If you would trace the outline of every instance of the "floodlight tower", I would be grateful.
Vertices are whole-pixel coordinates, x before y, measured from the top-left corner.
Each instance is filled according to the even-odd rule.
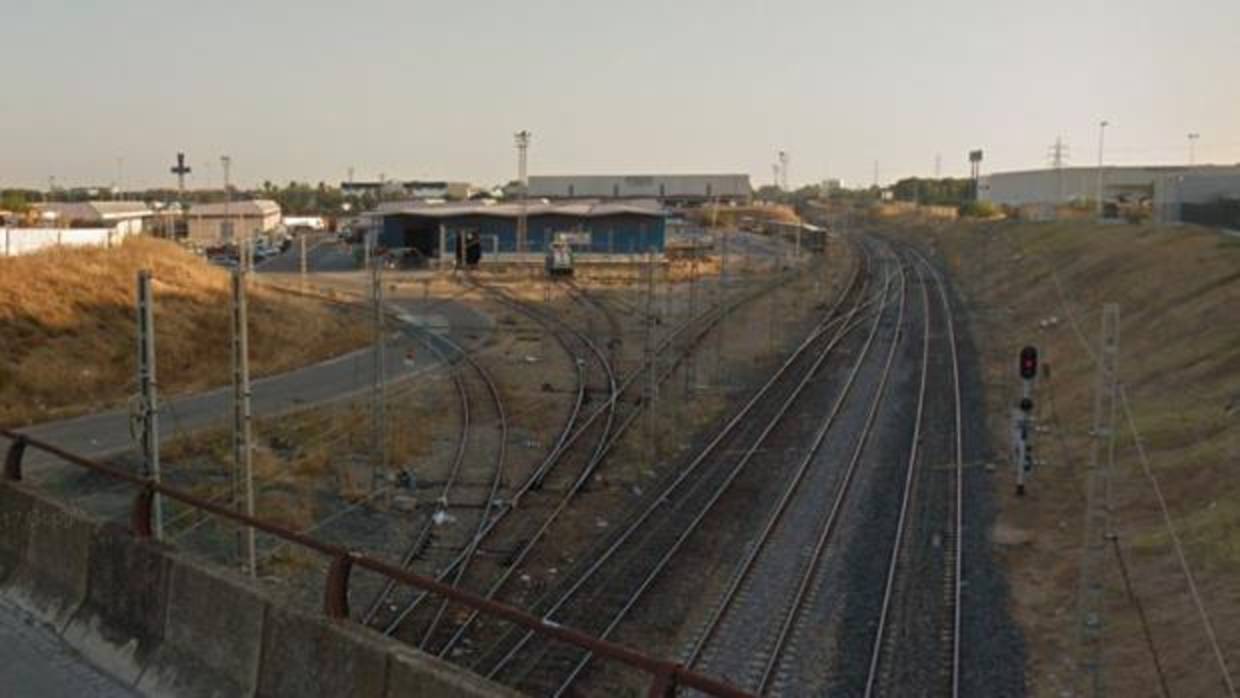
[[[518,180],[520,191],[520,207],[518,219],[516,247],[519,253],[525,253],[527,233],[527,208],[528,190],[527,167],[527,157],[531,134],[528,130],[521,130],[514,135],[516,145],[518,152]]]
[[[183,223],[185,218],[184,193],[184,186],[185,176],[191,173],[193,169],[185,164],[185,156],[183,152],[178,152],[176,158],[176,165],[169,170],[177,176],[178,196],[178,209]],[[172,237],[176,238],[176,232],[174,229]]]

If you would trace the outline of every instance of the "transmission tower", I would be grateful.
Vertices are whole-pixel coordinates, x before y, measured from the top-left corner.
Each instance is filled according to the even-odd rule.
[[[1051,165],[1056,171],[1056,175],[1058,191],[1057,203],[1063,203],[1065,195],[1063,181],[1063,174],[1062,169],[1070,158],[1070,150],[1068,145],[1063,142],[1062,137],[1057,137],[1055,143],[1048,147],[1048,159]]]

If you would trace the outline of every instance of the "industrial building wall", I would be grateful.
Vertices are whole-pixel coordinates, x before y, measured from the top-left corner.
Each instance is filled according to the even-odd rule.
[[[279,214],[277,213],[263,217],[233,216],[228,218],[218,217],[195,217],[191,213],[187,220],[188,239],[199,244],[215,244],[232,242],[232,236],[226,237],[224,223],[229,221],[233,223],[234,236],[247,234],[258,236],[273,229],[279,224]]]
[[[752,194],[747,175],[697,175],[567,176],[539,176],[529,177],[530,196],[553,198],[718,198],[746,199]]]
[[[1097,200],[1100,171],[1095,167],[1072,167],[1059,170],[1051,169],[998,173],[982,176],[979,182],[979,199],[999,204],[1013,206],[1048,203],[1066,203],[1080,199]],[[1210,165],[1191,167],[1167,166],[1132,167],[1118,166],[1101,168],[1104,199],[1110,199],[1119,194],[1140,192],[1151,196],[1156,203],[1168,199],[1168,194],[1157,189],[1167,187],[1166,182],[1182,183],[1185,201],[1194,201],[1223,185],[1232,177],[1240,176],[1240,168]]]
[[[545,251],[556,233],[577,232],[589,241],[578,249],[594,252],[637,253],[649,250],[662,251],[665,245],[665,221],[662,217],[626,214],[585,218],[561,215],[531,215],[527,221],[527,251]],[[479,233],[484,254],[498,252],[515,252],[517,248],[517,222],[516,218],[479,215],[467,215],[438,219],[413,215],[394,214],[384,217],[379,243],[390,248],[416,247],[432,256],[437,255],[440,243],[440,228],[442,224],[444,249],[450,252],[455,249],[458,235],[471,231]]]

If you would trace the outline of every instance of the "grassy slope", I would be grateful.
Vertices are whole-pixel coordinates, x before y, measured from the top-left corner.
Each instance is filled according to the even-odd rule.
[[[1007,444],[1005,417],[1015,393],[1015,357],[1021,343],[1036,342],[1053,370],[1038,388],[1039,418],[1053,430],[1041,437],[1040,456],[1048,460],[1022,501],[1011,496],[1011,478],[1003,478],[1001,526],[1029,543],[1008,546],[1001,552],[1011,573],[1016,617],[1028,632],[1032,694],[1059,696],[1068,684],[1078,628],[1076,604],[1083,534],[1084,472],[1089,463],[1094,369],[1069,318],[1076,317],[1080,334],[1096,345],[1102,302],[1113,301],[1122,305],[1120,378],[1127,386],[1137,423],[1233,674],[1240,670],[1240,430],[1240,243],[1203,229],[1095,225],[1077,222],[962,225],[940,229],[936,237],[967,295],[987,356],[987,378],[994,447],[1002,455]],[[1172,695],[1218,695],[1221,688],[1220,674],[1176,561],[1151,488],[1141,470],[1126,428],[1118,444],[1114,487],[1116,528],[1138,602],[1144,607]],[[1158,695],[1158,679],[1140,621],[1112,554],[1107,560],[1107,680],[1114,695]],[[1066,307],[1056,289],[1052,268],[1063,285]],[[1061,321],[1048,329],[1037,325],[1053,315]]]
[[[140,268],[152,269],[155,281],[157,372],[163,394],[195,391],[229,382],[231,366],[228,272],[209,265],[172,244],[143,237],[110,250],[90,248],[64,249],[0,260],[0,423],[9,425],[44,421],[121,404],[135,390],[135,275]],[[366,343],[366,328],[333,307],[250,285],[250,330],[252,374],[256,376],[280,372],[335,355]]]

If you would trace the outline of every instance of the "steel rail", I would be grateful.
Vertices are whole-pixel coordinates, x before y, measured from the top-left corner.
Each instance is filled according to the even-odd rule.
[[[496,386],[488,371],[460,344],[444,336],[440,336],[436,338],[458,353],[470,366],[482,381],[496,409],[498,431],[496,455],[496,465],[489,489],[486,507],[480,512],[478,530],[485,529],[502,480],[506,454],[508,425],[502,399]],[[384,634],[392,634],[412,611],[416,603],[423,595],[411,600],[383,630]],[[477,549],[478,537],[476,533],[463,554],[466,563],[471,560]],[[447,576],[438,576],[436,581],[442,582]],[[413,545],[420,545],[420,541],[414,540]]]
[[[872,402],[860,435],[824,524],[821,528],[816,542],[792,600],[791,611],[785,616],[770,655],[765,663],[758,681],[758,694],[765,693],[775,669],[782,657],[794,627],[800,617],[804,600],[817,573],[828,542],[832,539],[844,501],[848,493],[862,455],[872,433],[873,424],[883,400],[897,348],[902,338],[907,294],[907,274],[897,257],[899,266],[900,288],[899,301],[895,331],[876,393],[877,398]]]
[[[442,511],[447,507],[448,497],[458,477],[468,446],[470,430],[470,406],[468,393],[458,367],[454,362],[449,361],[447,355],[436,346],[430,334],[421,338],[424,345],[445,365],[451,366],[452,378],[459,395],[461,422],[457,447],[447,480],[444,485],[439,498],[436,513]],[[418,553],[429,539],[435,522],[433,513],[414,538],[412,543],[401,557],[401,567],[409,567]],[[395,580],[388,580],[379,595],[377,595],[363,615],[361,622],[367,625],[372,623],[383,603],[390,597],[395,585]]]
[[[531,537],[523,543],[522,548],[500,576],[493,581],[483,598],[494,598],[528,556],[537,542],[542,538],[588,481],[593,472],[641,413],[639,408],[628,413],[613,432],[606,446],[596,459],[587,464],[551,512]],[[694,350],[698,341],[736,306],[745,301],[741,301],[725,308],[723,313],[699,331],[685,353],[680,354],[656,379],[659,384],[666,383],[685,359],[688,351]],[[479,614],[475,612],[470,614],[438,654],[443,658],[463,637]],[[623,384],[622,389],[626,389],[637,375],[633,375]]]
[[[587,581],[659,510],[666,506],[673,492],[702,466],[722,441],[730,435],[771,390],[825,333],[821,326],[812,331],[759,389],[690,462],[662,491],[662,495],[647,506],[611,544],[560,597],[543,615],[548,619],[568,602]],[[759,444],[772,431],[813,374],[810,370],[794,387],[794,392],[780,407],[776,416],[768,422],[758,440]],[[529,641],[533,634],[525,633],[488,673],[488,677],[494,677]],[[849,296],[846,292],[840,296],[828,315],[833,317]],[[700,479],[691,485],[687,498],[706,480]],[[724,488],[740,473],[740,467],[730,473]],[[720,496],[720,487],[705,508],[709,509]],[[840,332],[827,343],[832,348],[844,331]]]
[[[598,347],[591,338],[580,332],[567,323],[547,314],[528,309],[543,317],[550,323],[555,323],[580,340],[595,356],[606,377],[608,383],[609,399],[617,393],[616,378],[610,360]],[[597,446],[590,457],[592,461],[599,458],[606,445],[614,423],[616,400],[608,399],[607,416]],[[439,608],[419,645],[421,649],[426,649],[443,618],[448,606],[447,601],[443,601]],[[457,569],[452,582],[454,586],[459,584],[469,565],[469,560],[465,560]],[[475,550],[481,541],[485,529],[480,527],[471,545]],[[581,385],[585,386],[584,373],[579,373],[583,378]],[[507,298],[507,294],[499,292],[500,296]]]
[[[937,268],[919,251],[914,248],[913,252],[929,270],[937,288],[944,315],[952,362],[955,430],[954,451],[954,539],[955,551],[952,574],[952,639],[950,667],[952,698],[957,698],[960,694],[962,593],[964,542],[963,537],[963,513],[964,505],[963,480],[964,465],[963,458],[963,404],[956,333],[951,301],[947,293],[945,281]]]
[[[737,466],[730,478],[724,482],[718,493],[686,530],[681,537],[659,562],[655,569],[643,582],[636,593],[631,596],[620,611],[598,637],[607,639],[643,594],[663,571],[681,547],[695,531],[697,527],[709,512],[709,509],[732,483],[746,464],[760,448],[770,430],[768,430],[743,453],[743,462]],[[846,324],[843,330],[817,359],[807,378],[808,383],[837,342],[861,324],[861,320],[855,323]],[[564,694],[593,658],[587,653],[575,666],[554,695],[559,696]],[[854,375],[864,359],[870,344],[881,322],[882,308],[874,314],[874,322],[868,335],[861,355],[855,364],[852,373]],[[799,478],[821,443],[821,437],[809,450],[801,467],[801,472],[794,477]],[[823,437],[835,417],[834,410],[826,426],[820,432]],[[854,310],[859,312],[862,308],[870,306],[870,301],[856,305]],[[696,656],[696,647],[694,657],[684,661],[685,665],[691,667]],[[881,297],[888,293],[889,280],[882,290]],[[836,412],[842,403],[842,399],[836,403]],[[786,494],[796,487],[795,483],[784,493]],[[734,593],[733,589],[726,594],[730,597]],[[720,616],[727,611],[718,611]],[[781,502],[781,507],[787,502]]]
[[[481,525],[474,537],[462,552],[455,557],[446,567],[435,575],[437,581],[443,581],[451,577],[456,581],[463,575],[463,570],[471,562],[477,548],[492,529],[495,522],[504,517],[509,509],[503,508],[493,516],[489,516],[494,499],[493,493],[488,506],[481,519]],[[572,361],[577,377],[577,387],[575,399],[555,444],[540,469],[553,461],[578,420],[584,401],[586,385],[584,370],[576,355],[561,335],[554,334],[555,339]],[[419,594],[407,602],[390,622],[381,629],[384,634],[392,635],[421,604],[426,598],[427,594]],[[482,290],[482,286],[471,281],[463,284],[466,289]],[[530,317],[535,317],[521,305],[517,310]],[[513,498],[514,500],[528,488],[524,486]],[[442,606],[435,618],[442,616]],[[503,440],[506,445],[506,425]],[[415,540],[412,545],[420,545],[420,541]]]
[[[708,312],[685,322],[673,330],[658,347],[659,352],[666,350],[678,336],[700,320],[707,321],[688,345],[691,349],[710,330],[737,308],[761,296],[788,281],[791,277],[778,279],[736,300],[721,308],[717,307]],[[487,532],[488,536],[506,516],[517,508],[520,500],[534,485],[534,480],[531,475],[504,505],[488,525]],[[569,439],[568,446],[577,440],[607,408],[608,404],[599,406],[577,429]],[[626,377],[619,387],[621,395],[640,378],[642,373],[650,368],[649,362],[644,362]],[[438,577],[442,579],[461,562],[462,556],[458,555]],[[609,403],[617,401],[619,394],[609,398]],[[675,361],[674,365],[683,360],[682,356]]]
[[[890,612],[901,555],[907,529],[908,513],[913,496],[921,451],[920,446],[929,363],[930,321],[929,293],[924,282],[926,277],[914,266],[922,289],[923,325],[922,358],[916,411],[913,420],[913,429],[899,511],[884,583],[884,590],[874,637],[865,691],[866,698],[871,697],[876,689]]]
[[[493,379],[477,361],[470,360],[471,365],[475,368],[491,396],[497,412],[499,428],[496,465],[490,486],[486,504],[479,517],[479,521],[474,534],[465,551],[466,555],[465,559],[457,569],[451,582],[452,586],[458,586],[461,578],[475,555],[480,544],[502,483],[507,446],[508,427],[502,399]],[[445,598],[420,644],[423,648],[430,638],[447,609],[448,602]],[[447,341],[459,348],[454,342]]]
[[[736,599],[739,591],[752,572],[758,559],[766,549],[771,537],[801,486],[812,462],[851,393],[857,377],[869,354],[880,325],[881,313],[876,313],[874,323],[829,413],[821,424],[798,466],[745,557],[738,566],[722,596],[684,661],[686,666],[694,666]]]

